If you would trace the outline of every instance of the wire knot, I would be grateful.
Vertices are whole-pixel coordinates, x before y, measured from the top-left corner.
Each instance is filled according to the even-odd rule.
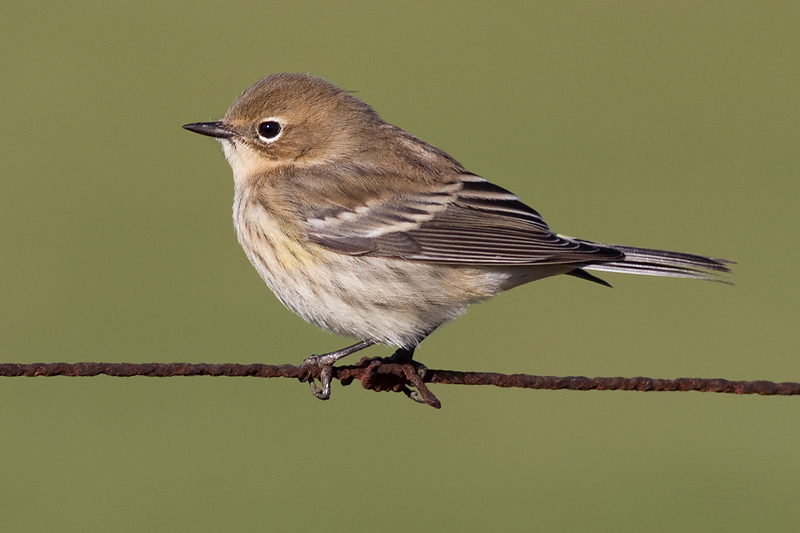
[[[364,389],[380,392],[401,392],[413,400],[437,408],[441,408],[441,403],[430,391],[423,381],[427,372],[427,367],[413,360],[405,360],[401,362],[392,359],[364,357],[354,365],[335,369],[335,373],[343,385],[349,385],[354,379],[358,379]]]

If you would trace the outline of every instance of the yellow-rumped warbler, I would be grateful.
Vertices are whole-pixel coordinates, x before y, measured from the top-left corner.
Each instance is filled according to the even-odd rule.
[[[608,285],[586,271],[594,270],[721,281],[730,261],[695,255],[598,243],[552,233],[539,214],[507,190],[469,172],[446,153],[381,120],[372,107],[323,79],[301,74],[283,73],[265,77],[240,95],[220,121],[184,125],[187,130],[217,138],[233,171],[235,187],[233,218],[239,241],[257,272],[285,306],[309,322],[332,332],[361,340],[353,346],[321,356],[313,356],[304,363],[330,367],[337,359],[379,342],[399,347],[396,356],[410,359],[416,346],[438,326],[461,315],[469,304],[485,300],[502,291],[549,276],[565,274]],[[328,398],[329,380],[317,397]]]

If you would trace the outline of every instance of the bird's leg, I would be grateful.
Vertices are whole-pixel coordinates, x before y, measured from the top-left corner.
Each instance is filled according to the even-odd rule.
[[[409,365],[413,367],[415,372],[423,379],[427,371],[427,367],[423,364],[412,359],[415,351],[415,347],[411,348],[399,348],[388,358],[384,359],[385,362],[394,363],[404,365]]]
[[[320,380],[322,388],[318,388],[312,377],[308,379],[312,394],[319,399],[326,400],[330,398],[332,373],[332,365],[340,359],[375,344],[375,341],[365,340],[342,349],[329,353],[318,355],[312,355],[305,359],[300,367],[319,366],[321,370]]]
[[[412,362],[415,349],[415,347],[410,348],[398,348],[390,357],[385,359],[386,362],[401,364],[409,364]]]
[[[319,355],[312,355],[305,359],[301,365],[302,366],[308,366],[312,365],[319,366],[331,366],[338,360],[377,343],[371,340],[364,340],[342,349],[328,353]]]

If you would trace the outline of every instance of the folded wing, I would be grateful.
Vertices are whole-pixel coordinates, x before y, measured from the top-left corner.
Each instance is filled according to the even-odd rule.
[[[365,201],[363,205],[350,209],[324,210],[324,216],[310,216],[305,224],[310,240],[339,253],[403,258],[408,260],[467,265],[510,265],[583,264],[624,260],[625,254],[613,248],[559,236],[551,232],[538,213],[523,203],[512,193],[473,174],[462,174],[457,181],[444,184],[419,186],[418,190],[379,200]]]

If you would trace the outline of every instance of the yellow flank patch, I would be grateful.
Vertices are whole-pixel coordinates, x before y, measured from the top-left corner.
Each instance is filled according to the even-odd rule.
[[[287,270],[295,268],[299,266],[309,266],[315,259],[309,251],[297,241],[289,238],[285,233],[274,233],[268,236],[273,246],[276,259]]]
[[[259,220],[261,228],[261,234],[267,241],[270,247],[275,261],[280,264],[283,269],[290,270],[299,267],[307,267],[322,259],[299,240],[284,229],[274,219],[263,217]],[[315,245],[307,243],[311,246]]]
[[[237,231],[243,246],[246,250],[250,250],[255,257],[260,257],[263,264],[267,269],[280,268],[290,270],[300,267],[310,268],[315,264],[325,260],[323,249],[312,243],[297,233],[301,231],[287,224],[267,211],[262,204],[255,202],[247,202],[245,209],[240,209],[238,202],[234,209]]]

